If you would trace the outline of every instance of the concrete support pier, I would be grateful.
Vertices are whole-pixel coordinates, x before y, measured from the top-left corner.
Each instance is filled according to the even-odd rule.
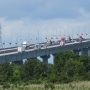
[[[55,62],[55,58],[57,54],[53,54],[53,65]]]
[[[80,50],[73,50],[73,51],[76,55],[80,55]]]
[[[44,73],[48,72],[48,67],[49,69],[48,64],[48,60],[50,57],[50,55],[44,55],[46,56],[41,56],[41,57],[43,61],[45,70]]]
[[[90,48],[88,51],[88,56],[90,56]]]
[[[42,59],[44,64],[48,64],[48,60],[50,57],[50,55],[44,55],[46,56],[41,56]]]
[[[88,48],[84,48],[82,49],[81,49],[80,53],[81,51],[81,55],[88,56]]]
[[[23,64],[23,60],[19,60],[21,61],[14,61],[11,63],[18,64]]]
[[[73,50],[77,55],[82,56],[80,55],[88,56],[89,55],[89,51],[88,48],[82,48],[84,49]]]

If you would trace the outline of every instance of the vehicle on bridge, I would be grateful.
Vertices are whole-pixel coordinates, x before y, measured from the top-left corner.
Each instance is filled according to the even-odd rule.
[[[84,40],[85,42],[85,40],[81,34],[78,38],[74,39],[72,39],[69,35],[66,39],[66,37],[61,37],[60,44],[60,46],[64,46],[65,44],[74,43],[82,43]]]
[[[60,44],[60,46],[64,46],[66,42],[66,38],[65,37],[61,37]]]
[[[42,49],[48,48],[56,46],[63,46],[76,43],[82,43],[86,41],[90,41],[90,39],[88,38],[84,38],[83,34],[79,35],[78,34],[78,38],[74,38],[74,39],[70,37],[71,36],[65,37],[65,36],[60,38],[59,40],[59,38],[57,39],[55,38],[54,40],[54,37],[53,37],[49,39],[47,39],[47,41],[41,43],[33,44],[28,44],[27,41],[23,41],[21,45],[22,46],[17,46],[13,47],[5,48],[0,49],[0,54],[14,52],[20,52],[18,53],[25,51],[25,50],[29,50]]]
[[[79,35],[77,33],[78,37],[79,38],[73,39],[76,43],[77,42],[81,43],[86,40],[83,36],[83,34]]]

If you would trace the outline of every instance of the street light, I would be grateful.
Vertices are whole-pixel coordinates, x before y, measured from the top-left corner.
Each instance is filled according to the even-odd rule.
[[[15,44],[17,48],[17,43],[15,43]]]
[[[11,42],[10,43],[9,42],[10,48],[12,43]]]
[[[3,44],[3,48],[5,49],[5,41]]]
[[[5,42],[2,43],[3,45],[4,52],[3,53],[5,54]],[[5,59],[5,55],[4,56]]]

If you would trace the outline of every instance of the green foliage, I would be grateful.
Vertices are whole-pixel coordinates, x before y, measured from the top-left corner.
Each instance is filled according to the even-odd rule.
[[[53,90],[55,87],[53,83],[45,83],[44,85],[44,89],[47,90]]]
[[[54,65],[51,65],[49,69],[50,71],[48,73],[48,78],[49,82],[55,83],[57,80],[56,69],[55,71]]]
[[[55,61],[55,63],[54,67],[55,65],[56,74],[58,78],[59,82],[67,82],[65,83],[73,81],[77,80],[75,81],[82,80],[89,80],[90,78],[89,74],[90,70],[90,58],[87,56],[78,56],[71,51],[71,52],[60,53],[56,56]]]
[[[0,90],[89,90],[90,90],[90,81],[88,82],[89,81],[85,81],[83,82],[74,82],[66,84],[55,84],[51,83],[45,84],[41,84],[35,85],[37,84],[27,85],[28,86],[21,85],[17,87],[10,85],[10,88],[5,86],[6,87],[2,87],[1,85]],[[46,86],[46,89],[45,88]]]
[[[11,73],[11,69],[9,64],[7,63],[3,64],[1,64],[0,67],[0,83],[3,84],[3,82],[9,82],[11,74],[10,71]]]
[[[10,84],[8,83],[4,83],[2,87],[4,89],[9,89],[10,88]]]
[[[8,85],[6,83],[12,83],[13,84],[17,86],[19,83],[19,86],[22,82],[23,85],[27,85],[31,83],[32,84],[49,83],[53,83],[51,84],[58,83],[66,83],[74,81],[89,80],[90,80],[90,57],[86,56],[79,56],[74,53],[75,52],[69,51],[68,52],[60,53],[58,53],[55,57],[55,62],[52,66],[52,64],[48,64],[46,68],[46,65],[44,63],[36,59],[30,59],[25,63],[23,65],[15,64],[7,64],[9,63],[1,64],[0,67],[0,84],[6,86],[4,85],[6,84],[7,87]],[[47,67],[47,71],[46,69]]]
[[[11,81],[17,83],[15,82],[20,82],[21,78],[21,70],[19,66],[17,65],[13,65],[12,69],[13,71],[12,72]]]
[[[32,82],[32,80],[37,82],[38,81],[40,80],[40,77],[41,79],[44,71],[43,63],[42,63],[38,60],[28,60],[22,67],[22,78],[25,82],[26,81],[28,80]]]

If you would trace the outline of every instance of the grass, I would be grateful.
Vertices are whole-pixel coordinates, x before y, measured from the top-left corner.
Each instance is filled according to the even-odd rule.
[[[90,90],[90,81],[85,81],[83,82],[76,82],[65,84],[55,84],[54,86],[55,88],[54,89],[46,88],[46,90]],[[45,90],[44,85],[44,84],[37,85],[33,84],[32,85],[28,85],[24,86],[24,85],[19,86],[19,84],[17,87],[13,85],[10,85],[10,88],[6,88],[8,89],[1,87],[3,86],[0,86],[0,90]]]

